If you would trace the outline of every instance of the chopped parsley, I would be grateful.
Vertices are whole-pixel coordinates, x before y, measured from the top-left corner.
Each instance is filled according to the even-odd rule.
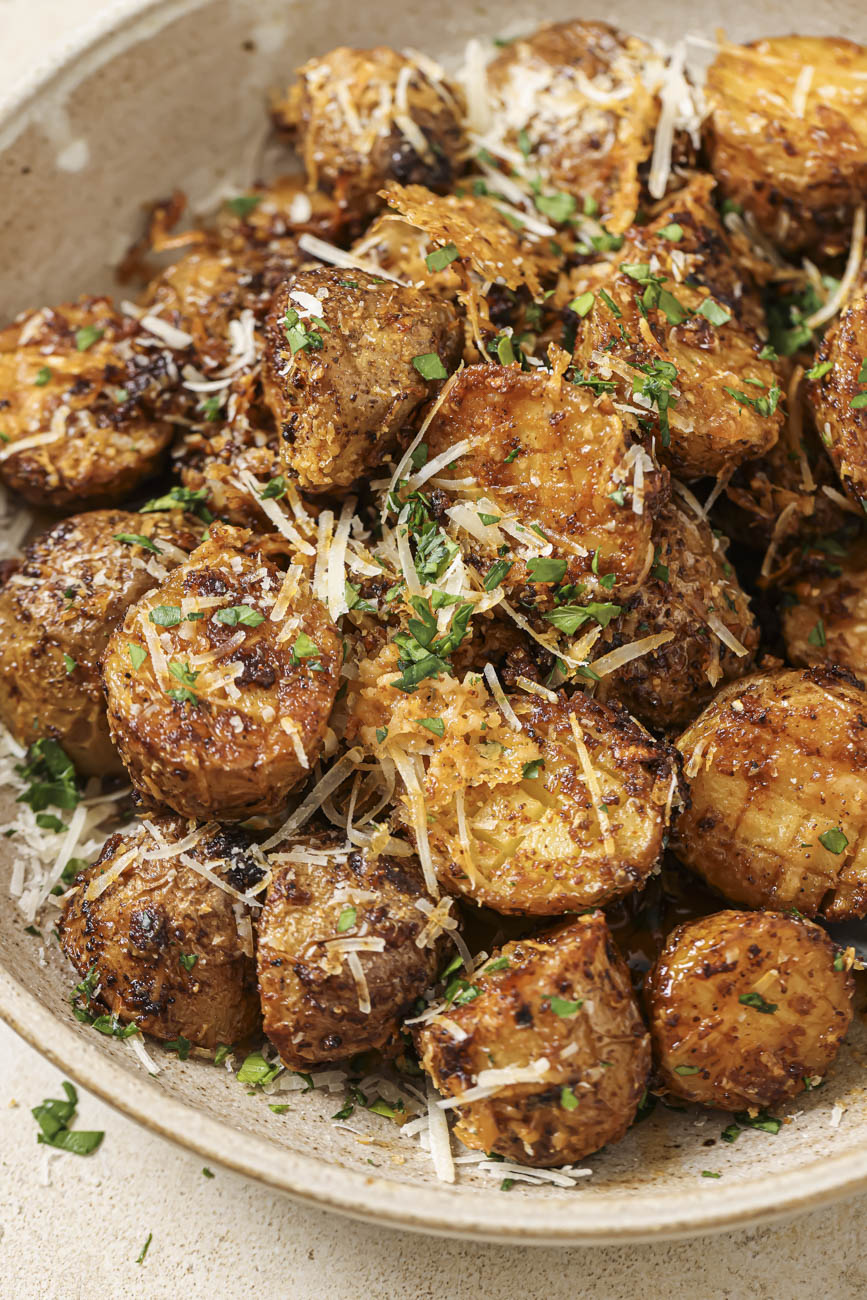
[[[148,617],[149,621],[156,626],[169,628],[176,626],[182,621],[180,607],[171,605],[160,605],[149,611]]]
[[[185,954],[183,953],[179,955],[179,961],[182,966],[187,972],[191,972],[195,966],[198,960],[198,954]]]
[[[679,1065],[674,1067],[674,1072],[680,1076],[692,1076],[699,1073],[699,1066],[685,1065]]]
[[[554,1014],[561,1018],[570,1018],[575,1015],[583,1005],[583,999],[574,1000],[570,1000],[554,995],[549,998],[549,1002],[550,1008]]]
[[[343,908],[338,918],[337,929],[338,933],[343,933],[356,924],[357,912],[355,906],[348,906]]]
[[[668,419],[668,409],[676,404],[676,400],[672,395],[672,386],[677,377],[677,369],[673,363],[656,359],[652,363],[638,365],[634,367],[643,377],[636,375],[633,379],[633,395],[642,395],[649,399],[656,408],[658,415],[662,445],[667,448],[670,444],[670,429]]]
[[[426,265],[429,272],[438,272],[443,270],[459,257],[457,246],[451,242],[442,247],[434,250],[425,257]]]
[[[164,1044],[166,1049],[177,1052],[179,1060],[186,1061],[189,1057],[192,1045],[191,1042],[181,1035],[174,1040],[166,1040]]]
[[[576,206],[576,201],[573,195],[560,192],[556,192],[547,195],[541,194],[535,195],[535,205],[538,210],[557,224],[564,224],[568,222],[575,212]]]
[[[148,651],[135,643],[127,643],[127,649],[129,658],[134,672],[135,673],[148,657]]]
[[[207,498],[207,488],[193,489],[179,485],[174,485],[165,494],[149,500],[140,508],[139,513],[150,513],[168,511],[181,507],[188,509],[197,514],[206,523],[212,522],[214,517],[204,504]]]
[[[130,546],[136,545],[157,555],[162,554],[161,548],[151,539],[143,535],[135,534],[122,533],[114,535],[114,540]]]
[[[836,855],[842,854],[848,846],[849,842],[841,828],[832,828],[819,835],[819,841],[826,850]]]
[[[318,328],[312,329],[301,320],[298,312],[293,308],[288,308],[283,319],[284,329],[291,353],[294,357],[298,352],[319,350],[323,347],[322,332],[330,332],[330,328],[319,317],[311,317],[310,322]]]
[[[825,627],[823,619],[819,618],[809,634],[807,639],[809,644],[821,648],[825,647],[827,643]]]
[[[435,717],[417,718],[419,725],[423,727],[441,739],[445,733],[445,725],[442,719]]]
[[[683,239],[684,232],[683,228],[679,223],[673,222],[661,228],[658,232],[659,236],[671,242],[679,242]]]
[[[413,693],[421,681],[450,671],[450,657],[462,642],[467,633],[473,609],[472,602],[457,602],[448,627],[444,635],[438,635],[437,621],[430,602],[419,596],[412,596],[411,604],[417,617],[408,621],[406,633],[398,633],[393,640],[400,652],[398,662],[402,675],[390,685],[408,694]]]
[[[417,372],[426,380],[444,379],[448,377],[448,373],[437,353],[420,354],[412,358],[412,363]]]
[[[265,616],[260,612],[244,604],[220,609],[216,612],[215,618],[220,622],[228,626],[237,626],[256,627],[265,621]]]
[[[45,386],[49,383],[52,376],[52,370],[47,366],[42,366],[33,380],[35,386],[41,387]]]
[[[287,490],[286,478],[282,475],[278,475],[269,480],[260,495],[260,499],[279,499],[285,495]]]
[[[16,765],[16,771],[28,784],[27,789],[17,797],[16,802],[26,803],[36,812],[41,812],[50,806],[70,810],[76,807],[80,798],[74,766],[59,744],[53,738],[41,738],[28,748],[25,763]]]
[[[732,314],[710,298],[706,298],[697,309],[696,314],[701,316],[708,320],[713,326],[720,326],[729,322],[732,318]]]
[[[761,416],[768,417],[776,411],[781,394],[781,390],[775,383],[768,391],[767,396],[751,397],[739,390],[723,385],[723,389],[741,405],[751,407]],[[747,382],[759,382],[755,381],[747,379]]]
[[[573,1111],[578,1108],[579,1102],[572,1088],[565,1086],[561,1089],[560,1098],[560,1104],[562,1108],[568,1111]]]
[[[250,215],[259,205],[262,200],[262,195],[250,194],[252,195],[241,195],[227,200],[226,205],[234,214],[243,219]]]
[[[622,319],[622,313],[620,309],[610,296],[604,289],[599,289],[599,297],[614,315],[616,319]]]
[[[738,1000],[740,1004],[753,1008],[759,1012],[765,1014],[774,1014],[778,1008],[778,1004],[772,1003],[767,1001],[757,992],[750,992],[739,996]]]
[[[62,658],[63,658],[64,665],[67,675],[71,674],[77,666],[77,661],[67,653],[63,652]]]
[[[75,1117],[78,1104],[78,1096],[75,1088],[69,1081],[63,1081],[62,1086],[66,1100],[48,1098],[32,1109],[31,1113],[39,1126],[39,1131],[36,1142],[83,1156],[91,1155],[99,1147],[104,1137],[104,1132],[96,1131],[73,1130],[69,1127]]]
[[[324,666],[315,658],[319,653],[319,649],[309,636],[305,632],[300,632],[291,649],[292,660],[297,665],[303,661],[314,660],[307,666],[313,671],[322,671]]]
[[[88,350],[94,344],[103,337],[105,330],[93,325],[89,325],[79,328],[75,333],[75,341],[77,350],[81,352]]]
[[[805,372],[805,378],[812,380],[816,380],[823,377],[833,369],[833,362],[829,361],[824,361],[815,364]]]
[[[579,628],[592,619],[605,629],[614,618],[620,615],[622,606],[611,603],[590,602],[585,606],[564,605],[545,614],[545,619],[567,635],[573,635]]]
[[[567,308],[582,318],[586,317],[592,308],[595,301],[595,293],[588,291],[579,295],[567,304]]]
[[[523,779],[537,779],[545,765],[544,760],[540,759],[530,761],[523,765],[522,772]]]
[[[500,585],[509,572],[512,567],[512,562],[501,559],[492,563],[483,581],[483,586],[486,591],[490,591]]]
[[[527,569],[530,580],[539,583],[559,583],[565,577],[568,565],[566,560],[547,557],[536,557],[527,560]]]
[[[142,1248],[135,1262],[139,1265],[143,1263],[147,1255],[153,1236],[153,1234],[149,1232]]]

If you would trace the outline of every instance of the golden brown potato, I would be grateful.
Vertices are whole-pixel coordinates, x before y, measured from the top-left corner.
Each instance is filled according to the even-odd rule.
[[[640,196],[639,168],[650,158],[659,108],[654,92],[661,82],[662,63],[647,44],[604,23],[572,21],[543,26],[530,36],[511,41],[487,67],[488,116],[486,144],[496,155],[499,144],[526,160],[521,166],[548,187],[595,206],[601,221],[614,233],[621,233],[635,218]]]
[[[849,244],[853,209],[862,202],[867,182],[867,53],[863,46],[839,38],[789,35],[761,40],[746,46],[723,45],[708,73],[707,94],[710,110],[705,130],[710,166],[724,194],[750,212],[763,232],[789,254],[811,247],[825,256],[839,255]]]
[[[610,661],[595,661],[621,646],[640,645],[644,638],[670,636],[668,640],[604,675],[597,689],[597,699],[616,699],[645,724],[660,730],[681,726],[700,712],[720,683],[745,675],[752,668],[760,636],[747,598],[726,558],[725,539],[716,536],[704,520],[673,499],[660,510],[653,524],[654,563],[645,582],[620,616],[611,622],[594,649],[594,672]]]
[[[679,926],[670,936],[644,987],[656,1069],[666,1090],[689,1101],[732,1111],[775,1107],[825,1075],[851,1022],[854,984],[826,931],[800,917],[773,912],[752,913],[725,911]]]
[[[632,227],[619,257],[620,271],[596,293],[577,334],[575,360],[583,372],[610,381],[621,401],[647,410],[644,420],[656,439],[660,457],[679,476],[690,479],[732,470],[744,460],[763,454],[776,443],[783,419],[777,373],[771,360],[759,358],[763,345],[753,327],[762,317],[754,288],[735,263],[723,228],[709,198],[714,182],[701,175],[667,201],[650,225]]]
[[[118,504],[158,467],[174,429],[167,418],[179,375],[172,351],[133,320],[117,312],[107,298],[82,298],[78,302],[26,313],[0,333],[0,477],[9,489],[34,505],[58,509]]]
[[[284,573],[268,558],[261,538],[222,525],[211,525],[210,536],[164,584],[134,605],[111,637],[102,662],[110,731],[136,789],[149,802],[167,804],[181,815],[230,821],[279,811],[291,789],[305,779],[319,755],[337,688],[343,649],[337,631],[323,606],[314,598],[298,565]]]
[[[815,368],[825,372],[809,382],[808,391],[818,432],[832,460],[844,489],[857,506],[867,511],[867,293],[863,292],[853,300],[827,332],[816,356]]]
[[[379,46],[365,51],[339,47],[299,68],[297,81],[271,106],[276,124],[294,135],[305,169],[309,188],[331,194],[350,217],[362,218],[381,207],[376,192],[389,180],[447,189],[460,169],[465,143],[462,121],[463,107],[460,95],[433,62],[403,55],[387,47]]]
[[[782,611],[781,620],[788,658],[795,665],[836,663],[862,677],[867,676],[867,541],[860,539],[847,548],[830,540],[825,541],[826,554],[820,561],[817,554],[789,593],[797,603],[787,604]]]
[[[614,408],[609,396],[569,383],[559,370],[523,372],[518,366],[485,365],[466,368],[457,378],[426,432],[429,461],[454,448],[458,453],[446,472],[446,482],[472,479],[472,486],[438,491],[439,513],[451,523],[469,564],[491,579],[508,565],[500,580],[508,595],[520,595],[522,606],[551,606],[555,584],[566,584],[567,609],[590,600],[605,603],[641,581],[652,563],[652,518],[668,495],[668,478],[633,440],[633,425]],[[567,613],[550,620],[558,630],[571,628]],[[584,584],[576,591],[567,585]]]
[[[677,761],[671,749],[655,741],[620,708],[604,706],[579,691],[569,701],[552,695],[550,700],[516,691],[506,697],[513,720],[507,719],[478,676],[428,678],[411,695],[395,688],[384,657],[360,665],[360,692],[353,722],[365,746],[396,765],[403,787],[394,814],[423,852],[426,841],[437,877],[446,889],[500,912],[551,916],[602,904],[642,886],[659,858],[675,800],[679,800]]]
[[[111,633],[132,603],[158,584],[200,542],[202,521],[181,512],[137,514],[107,509],[76,516],[55,525],[28,546],[23,562],[0,590],[0,719],[25,746],[46,735],[58,741],[81,774],[101,776],[122,772],[122,764],[110,740],[98,664]]]
[[[296,174],[286,174],[266,184],[253,184],[245,193],[225,201],[217,219],[217,234],[229,250],[247,249],[257,247],[278,254],[293,247],[290,241],[301,234],[310,234],[333,241],[341,238],[346,216],[334,199],[320,191],[307,189],[302,177]]]
[[[78,875],[59,926],[61,947],[84,980],[85,991],[77,995],[79,1010],[107,1008],[116,1022],[136,1024],[144,1032],[169,1042],[185,1038],[190,1044],[209,1049],[243,1040],[257,1028],[260,1018],[249,910],[236,917],[239,900],[262,880],[265,874],[242,832],[224,830],[214,823],[201,827],[164,813],[144,822],[128,833],[111,835],[94,865]],[[183,859],[201,864],[222,879],[226,888],[218,887]],[[177,855],[178,844],[189,839],[185,854]]]
[[[453,994],[441,1012],[417,1028],[415,1036],[421,1062],[439,1091],[457,1103],[456,1135],[469,1147],[495,1153],[520,1163],[542,1167],[568,1164],[622,1138],[634,1118],[651,1065],[649,1039],[631,991],[628,972],[612,940],[602,913],[596,912],[545,934],[506,944],[485,967],[446,989]]]
[[[454,368],[459,359],[464,334],[452,308],[415,289],[381,281],[363,272],[325,268],[300,273],[276,292],[268,321],[265,363],[265,396],[280,431],[280,445],[285,467],[304,488],[321,491],[348,486],[379,463],[394,446],[414,412],[425,399],[437,395],[436,382]]]
[[[370,263],[439,299],[453,302],[463,282],[458,259],[454,259],[438,271],[429,269],[426,259],[435,251],[433,243],[424,231],[402,219],[397,213],[387,211],[374,219],[364,235],[350,248],[353,255]]]
[[[817,667],[760,674],[726,686],[678,741],[690,785],[691,805],[677,820],[672,843],[678,858],[731,901],[756,908],[796,908],[803,914],[837,921],[867,914],[867,697],[859,681],[840,669]]]
[[[268,855],[274,872],[258,927],[258,970],[265,1031],[288,1067],[307,1071],[312,1065],[341,1060],[367,1050],[391,1051],[400,1045],[398,1027],[422,993],[436,981],[441,926],[427,919],[434,906],[425,890],[418,859],[344,848],[324,838],[283,843]]]

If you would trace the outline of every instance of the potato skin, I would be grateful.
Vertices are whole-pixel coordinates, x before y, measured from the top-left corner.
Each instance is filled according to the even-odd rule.
[[[402,754],[422,754],[424,811],[433,866],[444,889],[505,914],[552,915],[599,905],[642,887],[657,861],[678,794],[679,769],[675,752],[651,737],[619,706],[604,706],[581,692],[552,702],[518,691],[507,697],[523,728],[514,732],[477,677],[428,679],[409,697],[389,684],[383,660],[360,665],[361,695],[352,720],[363,743],[380,757],[405,764]],[[415,839],[420,815],[417,799],[404,781],[393,815]],[[573,724],[583,740],[606,810],[601,820],[584,774]],[[443,721],[442,738],[423,725],[433,717]],[[466,848],[461,831],[461,805],[466,824]]]
[[[711,111],[705,127],[705,141],[711,169],[726,196],[749,210],[764,233],[789,254],[810,248],[829,258],[847,249],[853,212],[867,188],[867,57],[864,47],[840,38],[790,35],[756,41],[744,47],[726,44],[708,71],[706,92]],[[813,69],[802,114],[796,110],[798,78],[806,66]]]
[[[644,986],[656,1071],[666,1090],[686,1100],[731,1111],[775,1107],[805,1089],[804,1080],[826,1075],[852,1019],[854,982],[847,970],[834,970],[835,945],[825,931],[809,921],[782,913],[725,911],[679,926],[670,936]],[[758,1007],[741,1002],[758,993]]]
[[[540,528],[553,545],[552,557],[568,561],[563,583],[584,583],[585,599],[608,601],[641,579],[650,567],[652,518],[670,492],[668,478],[633,443],[633,427],[614,408],[607,393],[597,397],[557,375],[492,364],[468,367],[460,374],[428,428],[426,437],[430,459],[465,439],[471,444],[454,462],[449,475],[476,480],[469,497],[486,498],[494,507],[491,514],[516,518],[526,531]],[[511,566],[502,583],[507,594],[521,594],[522,603],[550,604],[551,587],[534,584],[524,555],[534,539],[523,545],[491,528],[490,546],[465,533],[461,541],[469,562],[484,576],[508,544]],[[634,458],[640,453],[645,459],[643,512],[634,511]],[[614,572],[613,589],[599,581]],[[451,504],[443,490],[443,509]],[[530,601],[522,601],[526,588]]]
[[[825,446],[847,494],[859,508],[867,509],[867,407],[852,406],[853,402],[867,391],[864,380],[859,380],[867,350],[867,292],[863,286],[858,296],[847,306],[838,319],[827,331],[816,356],[816,364],[831,362],[831,369],[819,378],[809,381],[807,390],[819,435]]]
[[[643,42],[604,23],[573,21],[544,25],[529,36],[511,41],[486,68],[490,109],[494,122],[506,121],[505,144],[515,150],[527,150],[527,171],[541,174],[547,187],[598,203],[599,219],[614,233],[621,233],[635,218],[640,196],[639,168],[650,156],[659,109],[657,100],[642,76],[642,64],[653,58],[653,51]],[[578,76],[591,83],[598,78],[616,105],[608,109],[583,91]],[[525,120],[519,120],[521,104],[529,110]]]
[[[146,515],[106,509],[75,516],[54,525],[27,548],[23,562],[0,590],[0,718],[22,744],[28,745],[45,735],[57,740],[81,774],[101,776],[123,772],[122,764],[110,740],[98,664],[113,629],[122,619],[127,608],[161,580],[158,575],[172,569],[199,543],[202,521],[178,511]],[[158,557],[141,546],[116,541],[118,534],[144,536],[161,548]],[[74,661],[70,668],[64,656]]]
[[[623,1137],[634,1118],[650,1067],[650,1041],[631,991],[628,971],[613,942],[602,914],[597,912],[530,939],[508,943],[493,957],[507,960],[507,968],[471,975],[470,984],[479,994],[461,1005],[451,1002],[444,1012],[414,1029],[421,1064],[442,1094],[455,1098],[474,1086],[480,1071],[525,1066],[544,1057],[549,1064],[540,1081],[501,1086],[492,1096],[457,1107],[456,1135],[470,1148],[493,1152],[523,1164],[542,1168],[572,1163]],[[552,997],[583,1004],[572,1014],[557,1015],[551,1007]],[[454,1025],[467,1035],[459,1040]]]
[[[122,1023],[135,1023],[145,1032],[165,1041],[183,1037],[196,1046],[209,1049],[243,1040],[257,1028],[260,1019],[253,954],[240,936],[233,909],[233,897],[175,857],[146,859],[141,855],[157,850],[158,843],[141,824],[130,833],[111,835],[95,864],[76,877],[74,894],[67,900],[59,927],[61,947],[82,977],[95,965],[98,997],[94,1005],[107,1007]],[[244,834],[211,824],[188,856],[208,865],[241,894],[254,886],[264,874],[251,855]],[[152,818],[163,842],[171,847],[194,827],[169,813]],[[130,849],[139,851],[128,867],[97,898],[88,898],[88,888]],[[188,971],[180,957],[197,958]]]
[[[726,686],[678,740],[690,788],[691,806],[679,817],[671,842],[679,859],[731,901],[755,908],[797,909],[803,914],[837,921],[867,915],[867,853],[864,830],[867,819],[867,697],[860,682],[842,669],[820,666],[801,671],[787,670],[755,675]],[[841,830],[846,844],[831,834],[831,849],[819,837]]]
[[[792,587],[797,603],[784,607],[780,616],[788,659],[795,665],[838,664],[863,678],[867,675],[867,541],[860,539],[851,544],[844,554],[838,555],[836,549],[820,562],[809,565]]]
[[[435,982],[441,945],[434,941],[421,947],[415,942],[425,928],[426,916],[415,904],[428,898],[418,859],[376,854],[370,850],[345,852],[324,837],[296,846],[295,860],[280,862],[281,854],[292,847],[289,842],[277,846],[269,855],[274,873],[258,926],[258,978],[266,1033],[288,1067],[307,1071],[312,1065],[341,1060],[367,1050],[391,1051],[400,1045],[399,1025],[426,988]],[[328,945],[362,936],[384,940],[384,950],[358,953],[369,994],[370,1012],[360,1010],[360,992],[345,957]],[[353,924],[339,928],[341,916],[354,910]],[[309,859],[302,858],[305,846],[313,851]]]
[[[778,376],[773,363],[759,358],[763,345],[755,329],[762,319],[761,308],[748,274],[736,264],[729,241],[711,202],[712,180],[700,175],[669,199],[649,225],[632,227],[617,261],[620,265],[666,277],[663,289],[673,295],[686,318],[673,324],[674,311],[638,306],[646,291],[641,282],[621,269],[604,287],[616,310],[612,310],[599,293],[578,331],[574,359],[586,374],[595,371],[616,383],[619,401],[634,404],[634,386],[645,382],[641,366],[673,366],[677,372],[670,382],[677,395],[668,410],[670,441],[660,428],[656,407],[649,414],[660,459],[681,478],[692,479],[732,470],[746,459],[764,454],[776,443],[783,423]],[[709,299],[731,317],[718,326],[699,311]],[[765,415],[725,390],[730,389],[753,401],[763,399],[776,408]],[[659,232],[677,224],[684,234],[674,243]]]
[[[425,380],[413,364],[414,357],[435,353],[445,370],[452,371],[460,357],[464,333],[452,308],[417,289],[382,282],[364,272],[324,268],[300,273],[282,286],[275,295],[267,326],[264,370],[265,398],[277,423],[284,466],[307,489],[321,491],[348,486],[380,462],[384,454],[392,449],[417,407],[437,392],[436,381]],[[314,295],[322,304],[321,318],[327,327],[319,331],[321,346],[292,352],[284,323],[287,311],[305,311],[293,294]],[[315,327],[303,315],[300,324],[312,331]]]
[[[139,324],[117,312],[108,298],[83,297],[77,302],[27,313],[0,333],[0,406],[5,443],[0,450],[0,477],[8,488],[32,504],[57,510],[119,504],[144,479],[157,470],[174,428],[166,419],[179,375],[174,356],[169,348],[144,346]],[[36,437],[50,440],[16,449],[16,444]]]
[[[658,633],[674,632],[673,640],[603,677],[597,689],[597,699],[616,699],[644,724],[663,731],[685,725],[710,700],[718,684],[744,675],[752,669],[760,636],[747,598],[725,556],[725,539],[720,540],[705,521],[672,500],[660,509],[654,522],[654,566],[638,592],[629,601],[625,612],[606,628],[605,643],[599,642],[593,651],[596,658],[608,649]],[[706,622],[713,612],[748,652],[741,656],[725,645]]]
[[[460,92],[449,83],[437,84],[412,59],[382,45],[365,51],[342,46],[311,60],[298,70],[298,80],[271,106],[275,122],[294,136],[312,192],[320,189],[334,198],[350,222],[358,222],[382,207],[376,193],[388,180],[446,190],[462,167],[461,156],[465,143]],[[395,120],[396,94],[401,76],[406,77],[406,108],[409,117],[424,137],[429,148],[421,155]],[[345,103],[352,103],[353,114],[348,115]],[[345,94],[334,94],[337,85]]]
[[[163,585],[132,606],[110,640],[101,664],[111,734],[137,791],[146,801],[166,804],[184,816],[233,821],[278,812],[291,789],[305,779],[319,754],[337,689],[343,646],[325,608],[313,598],[303,574],[284,575],[266,556],[261,539],[226,526],[211,525],[210,537]],[[218,616],[221,610],[244,606],[266,617],[259,623],[226,624]],[[297,584],[285,615],[275,623],[269,618],[284,582]],[[293,647],[302,632],[311,639],[317,653],[295,659]],[[157,637],[169,671],[155,667],[148,635]],[[161,607],[180,620],[174,625],[155,625],[150,614]],[[147,658],[134,670],[128,648],[130,643],[148,651]],[[206,617],[190,622],[186,617],[185,600]],[[167,694],[191,689],[196,702]],[[308,765],[301,763],[295,743],[302,746]],[[188,665],[196,675],[191,680],[183,674]]]

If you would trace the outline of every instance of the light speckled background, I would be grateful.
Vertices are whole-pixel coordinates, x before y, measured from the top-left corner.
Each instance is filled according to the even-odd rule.
[[[29,1107],[59,1091],[61,1075],[0,1025],[0,1261],[3,1297],[48,1300],[208,1297],[264,1290],[296,1300],[397,1297],[401,1300],[477,1300],[478,1296],[623,1300],[640,1295],[651,1300],[782,1300],[816,1291],[843,1300],[867,1295],[867,1260],[862,1258],[859,1226],[867,1213],[867,1196],[777,1227],[669,1245],[591,1250],[541,1250],[469,1245],[382,1231],[301,1207],[240,1177],[215,1169],[215,1179],[204,1178],[199,1160],[149,1135],[99,1102],[82,1093],[78,1127],[105,1129],[105,1144],[88,1160],[38,1148]],[[104,8],[101,0],[0,0],[0,80],[7,90],[61,38]],[[143,1266],[134,1262],[149,1231],[154,1238]]]

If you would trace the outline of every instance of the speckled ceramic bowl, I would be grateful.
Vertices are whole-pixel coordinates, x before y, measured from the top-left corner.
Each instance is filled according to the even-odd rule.
[[[5,104],[0,104],[0,316],[112,283],[111,269],[140,225],[142,203],[181,187],[196,205],[231,179],[242,185],[263,132],[263,95],[308,57],[339,43],[413,45],[443,57],[454,56],[471,35],[528,30],[544,18],[603,17],[639,33],[673,39],[686,31],[710,34],[721,20],[736,39],[801,29],[867,39],[865,0],[734,0],[722,11],[715,0],[610,0],[578,5],[562,0],[527,5],[516,0],[399,0],[370,0],[157,0],[116,5]],[[300,1198],[382,1224],[465,1237],[545,1244],[605,1243],[682,1236],[756,1222],[814,1206],[867,1185],[867,1102],[862,1085],[867,1038],[859,1021],[826,1087],[801,1097],[778,1136],[747,1130],[734,1145],[720,1142],[725,1117],[658,1110],[618,1145],[585,1162],[594,1172],[573,1190],[517,1185],[508,1193],[468,1172],[452,1187],[437,1182],[424,1151],[397,1136],[388,1120],[364,1114],[364,1140],[333,1125],[334,1098],[317,1092],[288,1096],[291,1110],[278,1116],[223,1069],[159,1054],[163,1072],[151,1079],[120,1042],[103,1039],[73,1019],[69,1006],[70,970],[50,943],[45,960],[8,895],[5,870],[0,891],[0,1015],[65,1072],[150,1128],[215,1160]]]

